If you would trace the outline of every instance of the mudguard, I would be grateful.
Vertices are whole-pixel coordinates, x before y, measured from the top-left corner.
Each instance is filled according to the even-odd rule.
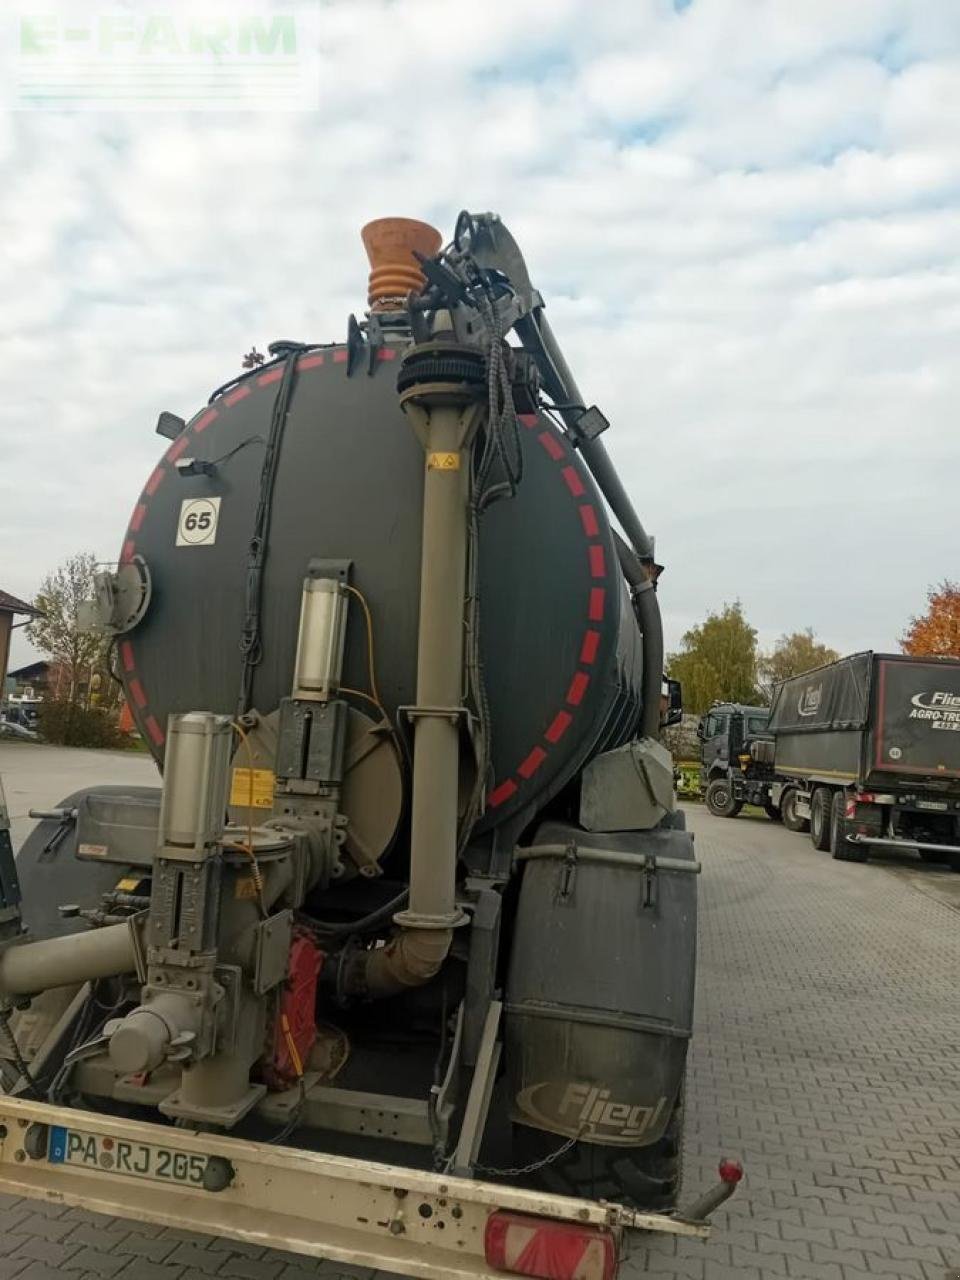
[[[646,1146],[662,1137],[683,1079],[688,1042],[692,1031],[696,950],[697,871],[691,835],[677,828],[639,832],[597,833],[550,822],[539,829],[534,846],[521,854],[525,863],[513,938],[506,997],[506,1047],[515,1122],[587,1142],[612,1146]]]

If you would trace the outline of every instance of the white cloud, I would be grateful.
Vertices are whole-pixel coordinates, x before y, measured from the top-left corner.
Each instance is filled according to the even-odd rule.
[[[334,339],[364,300],[366,269],[356,232],[366,219],[393,211],[429,218],[448,231],[459,207],[496,208],[518,235],[585,393],[611,415],[610,447],[668,566],[662,589],[671,642],[709,607],[737,597],[766,635],[811,624],[837,648],[890,646],[929,582],[957,572],[953,523],[960,318],[960,24],[940,0],[837,4],[834,0],[696,0],[679,15],[667,0],[487,0],[480,13],[464,0],[337,0],[321,9],[321,91],[318,111],[305,114],[8,114],[0,120],[0,280],[4,381],[0,483],[0,587],[29,596],[44,571],[80,546],[115,555],[130,508],[160,449],[152,427],[160,408],[190,414],[238,365],[242,351],[280,336]]]

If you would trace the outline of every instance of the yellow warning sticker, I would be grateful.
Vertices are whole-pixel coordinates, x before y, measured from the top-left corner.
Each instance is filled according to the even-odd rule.
[[[243,876],[237,878],[235,882],[235,899],[240,900],[249,900],[258,898],[258,892],[255,879],[251,876]]]
[[[256,808],[273,808],[275,776],[271,770],[255,769],[252,772],[252,805]],[[247,768],[233,768],[229,803],[233,806],[246,807],[251,806],[251,770]]]
[[[128,893],[136,893],[142,881],[138,878],[130,877],[125,877],[118,881],[115,887],[117,891]]]
[[[458,452],[430,452],[427,456],[427,469],[455,471],[460,469],[460,456]]]

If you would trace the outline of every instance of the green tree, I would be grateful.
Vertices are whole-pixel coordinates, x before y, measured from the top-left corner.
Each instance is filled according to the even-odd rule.
[[[81,552],[70,557],[43,579],[34,603],[41,615],[28,623],[27,632],[30,641],[60,669],[60,680],[55,691],[57,699],[71,708],[86,708],[95,676],[106,666],[106,643],[101,635],[84,632],[80,624],[81,605],[94,597],[94,576],[97,560],[91,552]]]
[[[750,703],[758,699],[757,670],[758,658],[756,641],[757,633],[744,616],[741,604],[737,601],[709,614],[703,623],[688,630],[682,638],[680,651],[668,657],[668,674],[682,682],[684,706],[688,712],[703,713],[714,701],[726,700]]]
[[[758,684],[767,701],[771,697],[776,686],[784,680],[830,662],[836,661],[841,655],[830,647],[817,641],[814,630],[809,628],[781,636],[772,652],[761,655],[758,661]]]

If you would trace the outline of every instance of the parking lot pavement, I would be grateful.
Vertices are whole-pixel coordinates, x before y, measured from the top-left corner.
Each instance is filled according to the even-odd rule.
[[[689,815],[703,867],[697,1028],[687,1094],[686,1196],[692,1198],[714,1181],[719,1155],[740,1156],[748,1173],[736,1197],[718,1212],[712,1240],[699,1244],[658,1236],[636,1249],[622,1272],[626,1280],[728,1280],[945,1280],[960,1270],[960,918],[943,883],[934,897],[916,865],[839,863],[765,819],[724,821],[693,807]],[[274,1280],[368,1277],[368,1271],[43,1205],[0,1199],[0,1280],[113,1277],[123,1280],[198,1280],[211,1276]],[[60,797],[50,793],[31,802],[48,804]]]
[[[944,1280],[960,1267],[960,913],[949,906],[946,883],[907,858],[863,865],[840,863],[814,850],[808,837],[792,834],[764,819],[723,820],[692,807],[689,822],[703,867],[697,1024],[688,1087],[687,1195],[712,1182],[719,1154],[740,1156],[748,1174],[738,1194],[717,1214],[713,1238],[702,1246],[658,1237],[632,1259],[625,1275],[713,1280],[789,1277],[837,1280]]]

